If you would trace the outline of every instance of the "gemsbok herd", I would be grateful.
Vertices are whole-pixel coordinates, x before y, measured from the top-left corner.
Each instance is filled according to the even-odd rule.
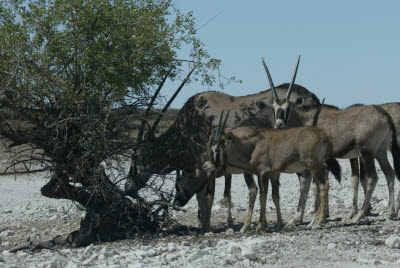
[[[391,103],[380,105],[354,105],[344,109],[321,103],[313,93],[295,83],[300,57],[299,58],[290,84],[283,84],[275,88],[267,64],[262,60],[271,89],[257,94],[236,97],[213,91],[198,94],[192,97],[186,102],[172,126],[164,133],[158,137],[150,137],[140,153],[140,160],[134,163],[131,168],[137,171],[131,179],[148,177],[154,174],[165,174],[177,169],[176,192],[174,205],[184,206],[195,193],[199,207],[198,216],[199,226],[203,231],[209,228],[215,188],[215,178],[225,176],[224,202],[228,210],[227,222],[229,227],[233,224],[231,213],[231,182],[232,174],[244,174],[244,178],[249,190],[249,206],[241,233],[246,231],[250,228],[255,200],[259,189],[260,193],[260,213],[257,233],[266,228],[266,200],[269,181],[272,187],[272,199],[276,208],[278,229],[284,226],[280,209],[279,184],[279,173],[296,173],[300,183],[300,194],[297,211],[285,226],[290,227],[303,221],[307,198],[311,183],[314,195],[314,216],[308,227],[320,228],[329,216],[329,186],[328,173],[331,172],[336,180],[341,180],[341,169],[336,159],[350,159],[354,196],[352,209],[347,218],[354,223],[359,223],[369,212],[371,198],[378,179],[375,164],[376,158],[385,176],[389,193],[389,208],[387,218],[392,219],[398,216],[400,205],[400,195],[395,202],[394,183],[395,177],[400,178],[400,150],[397,142],[400,131],[400,103]],[[359,181],[364,191],[364,201],[359,211],[357,206]],[[392,153],[394,171],[388,160],[387,153],[388,149]],[[253,174],[258,177],[258,188],[254,180]]]

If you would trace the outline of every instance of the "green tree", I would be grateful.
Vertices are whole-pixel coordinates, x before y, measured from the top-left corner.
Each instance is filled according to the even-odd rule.
[[[50,0],[22,1],[18,0],[0,1],[0,135],[8,141],[15,154],[5,173],[48,171],[52,179],[41,189],[43,195],[52,198],[70,199],[84,206],[87,212],[79,230],[62,239],[74,246],[82,246],[97,240],[107,241],[129,237],[134,232],[156,232],[160,225],[151,207],[140,199],[132,202],[116,182],[124,176],[124,170],[121,166],[121,157],[130,155],[133,148],[137,148],[143,135],[143,126],[148,124],[147,118],[160,95],[160,90],[166,79],[176,80],[185,77],[185,71],[195,69],[193,78],[211,84],[216,81],[213,72],[219,68],[219,61],[210,57],[197,37],[193,13],[182,14],[167,0],[74,0],[70,1]],[[191,52],[186,59],[178,59],[178,53],[183,47]],[[139,139],[132,137],[132,133],[139,131]],[[189,79],[190,73],[183,82]],[[22,165],[22,169],[15,168]]]

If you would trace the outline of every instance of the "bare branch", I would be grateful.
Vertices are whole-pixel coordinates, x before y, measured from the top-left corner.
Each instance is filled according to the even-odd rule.
[[[205,23],[199,27],[195,30],[196,32],[201,29],[205,27],[206,26],[217,17],[222,14],[222,11],[221,11],[215,15],[211,18]]]
[[[57,246],[61,246],[71,244],[71,237],[76,231],[70,234],[60,235],[50,240],[46,241],[36,240],[32,240],[25,243],[20,244],[8,250],[11,253],[15,253],[19,251],[29,249],[32,251],[40,249],[44,249],[55,250],[60,253],[60,254],[65,256],[64,254],[55,249],[53,249]]]
[[[42,172],[46,171],[50,168],[45,168],[34,170],[18,171],[14,169],[14,171],[7,172],[8,168],[2,173],[0,173],[0,176],[8,175],[25,174],[30,174]]]
[[[174,205],[170,203],[163,201],[152,201],[147,203],[149,204],[147,205],[152,206],[157,205],[170,207],[178,211],[188,212],[187,211],[187,210],[180,207]]]
[[[47,72],[44,70],[33,61],[28,61],[26,62],[34,66],[40,73],[44,75],[44,77],[48,79],[52,84],[61,89],[65,90],[65,88],[58,83],[58,81]]]

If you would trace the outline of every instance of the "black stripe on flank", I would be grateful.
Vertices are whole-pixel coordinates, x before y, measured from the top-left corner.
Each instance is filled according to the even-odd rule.
[[[343,157],[353,149],[356,145],[356,142],[353,138],[346,146],[342,147],[343,148],[339,151],[337,151],[335,152],[333,157],[338,158],[339,158]]]

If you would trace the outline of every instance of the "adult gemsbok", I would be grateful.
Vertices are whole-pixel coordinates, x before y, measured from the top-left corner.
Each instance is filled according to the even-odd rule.
[[[396,174],[399,178],[400,172],[400,150],[397,143],[396,130],[392,119],[386,111],[378,106],[370,105],[350,107],[351,108],[341,110],[336,107],[325,105],[320,105],[304,107],[294,107],[292,103],[286,99],[280,99],[275,96],[273,106],[275,117],[276,127],[281,128],[301,126],[309,126],[314,125],[324,130],[332,140],[333,144],[333,157],[338,158],[347,159],[360,158],[363,163],[366,188],[366,195],[360,212],[353,218],[352,222],[357,223],[366,216],[370,204],[370,200],[378,178],[376,171],[374,157],[381,163],[385,162],[386,150],[391,141],[391,149]],[[389,195],[390,215],[394,210],[394,191]],[[272,90],[274,90],[272,79],[268,69],[263,60],[264,67],[266,71]],[[306,181],[307,185],[302,188],[308,192],[311,177]]]
[[[244,172],[257,175],[259,179],[260,195],[260,215],[257,233],[266,227],[266,217],[265,212],[268,182],[271,178],[273,200],[276,207],[278,227],[282,224],[282,220],[279,202],[279,177],[279,173],[296,173],[308,170],[314,178],[319,190],[319,209],[309,227],[317,228],[321,226],[325,219],[325,212],[327,204],[329,187],[328,174],[324,164],[334,173],[335,177],[340,181],[340,167],[336,159],[332,159],[332,143],[325,132],[315,127],[302,127],[283,130],[249,127],[239,127],[224,131],[224,125],[219,124],[215,135],[211,136],[208,148],[203,168],[209,176],[215,176],[214,173],[235,172]],[[251,213],[248,213],[244,226],[250,225]],[[254,200],[249,200],[249,209],[254,208]]]
[[[354,193],[353,200],[352,209],[348,217],[351,218],[357,213],[358,209],[358,188],[360,180],[360,169],[363,174],[363,162],[361,161],[359,162],[357,158],[355,158],[350,160],[352,172],[353,191]],[[380,167],[384,174],[386,179],[390,197],[389,200],[394,200],[394,191],[395,173],[390,164],[387,158],[387,154],[380,150],[381,158],[382,159],[379,163]],[[396,129],[397,139],[398,141],[400,138],[400,103],[385,103],[385,104],[378,105],[385,110],[392,118]],[[398,213],[400,209],[400,191],[396,201],[396,205],[390,205],[387,217],[391,219],[398,216]],[[365,195],[366,191],[365,190],[366,186],[365,184],[365,180],[361,180],[361,184]],[[363,104],[355,104],[354,106],[360,106]],[[391,149],[391,145],[390,143],[388,149]]]

